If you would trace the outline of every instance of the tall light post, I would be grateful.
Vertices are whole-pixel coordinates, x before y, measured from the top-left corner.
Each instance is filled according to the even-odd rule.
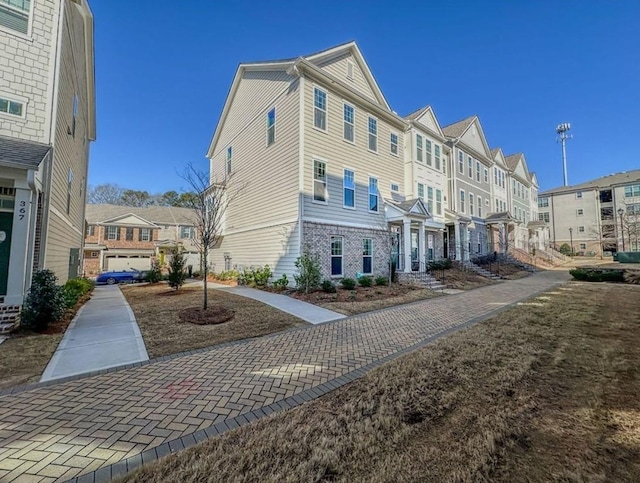
[[[569,228],[570,237],[571,255],[573,258],[574,254],[573,241],[572,237],[573,229],[572,227]]]
[[[568,185],[567,163],[566,160],[566,140],[573,138],[566,133],[571,129],[570,123],[562,123],[557,126],[556,131],[559,136],[560,136],[558,140],[561,142],[562,146],[563,173],[564,181],[564,186]]]
[[[624,253],[625,249],[624,230],[623,221],[624,209],[620,207],[617,211],[620,217],[620,224],[622,243],[622,250]]]

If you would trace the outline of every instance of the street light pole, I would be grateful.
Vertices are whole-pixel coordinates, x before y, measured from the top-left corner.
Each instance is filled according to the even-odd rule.
[[[569,230],[570,236],[571,254],[572,258],[574,256],[574,252],[572,236],[573,228],[570,227]]]
[[[617,211],[620,217],[620,224],[622,243],[622,252],[626,251],[625,248],[624,232],[623,219],[624,209],[620,207]]]

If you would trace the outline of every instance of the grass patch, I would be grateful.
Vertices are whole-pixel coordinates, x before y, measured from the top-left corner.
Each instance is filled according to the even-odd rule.
[[[184,287],[177,292],[170,290],[166,284],[157,285],[129,285],[120,287],[133,311],[141,331],[150,358],[206,347],[226,342],[260,336],[307,324],[298,318],[257,301],[213,289],[209,289],[209,303],[211,307],[218,306],[235,313],[235,317],[230,321],[213,325],[198,325],[181,321],[180,314],[185,310],[201,307],[202,301],[202,287]],[[167,293],[174,294],[167,297]]]
[[[452,335],[410,355],[386,365],[351,384],[317,400],[244,427],[144,467],[124,478],[130,482],[192,481],[475,481],[640,481],[640,318],[640,287],[632,285],[568,283],[561,294],[550,294],[501,313],[489,321]]]

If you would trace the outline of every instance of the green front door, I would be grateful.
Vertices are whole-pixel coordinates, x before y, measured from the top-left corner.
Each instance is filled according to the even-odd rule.
[[[13,219],[13,213],[4,212],[0,212],[0,296],[7,294],[7,286],[9,266],[11,242],[11,238]]]

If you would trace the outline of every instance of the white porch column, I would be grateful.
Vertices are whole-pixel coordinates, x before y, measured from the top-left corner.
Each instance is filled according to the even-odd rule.
[[[403,234],[404,256],[404,272],[411,272],[411,224],[410,220],[403,220]]]
[[[9,265],[9,273],[7,287],[7,293],[5,297],[5,303],[12,305],[21,305],[23,302],[26,274],[32,272],[27,269],[28,252],[33,249],[33,245],[29,246],[29,229],[33,212],[31,205],[32,199],[32,190],[23,188],[16,188],[14,214],[13,219],[11,239],[11,247]]]
[[[455,256],[456,260],[462,260],[462,242],[463,244],[462,235],[462,230],[458,221],[455,221],[454,225],[455,233]]]
[[[419,246],[418,254],[419,260],[419,270],[426,270],[426,244],[425,223],[420,221],[419,226],[419,242],[418,240]]]

